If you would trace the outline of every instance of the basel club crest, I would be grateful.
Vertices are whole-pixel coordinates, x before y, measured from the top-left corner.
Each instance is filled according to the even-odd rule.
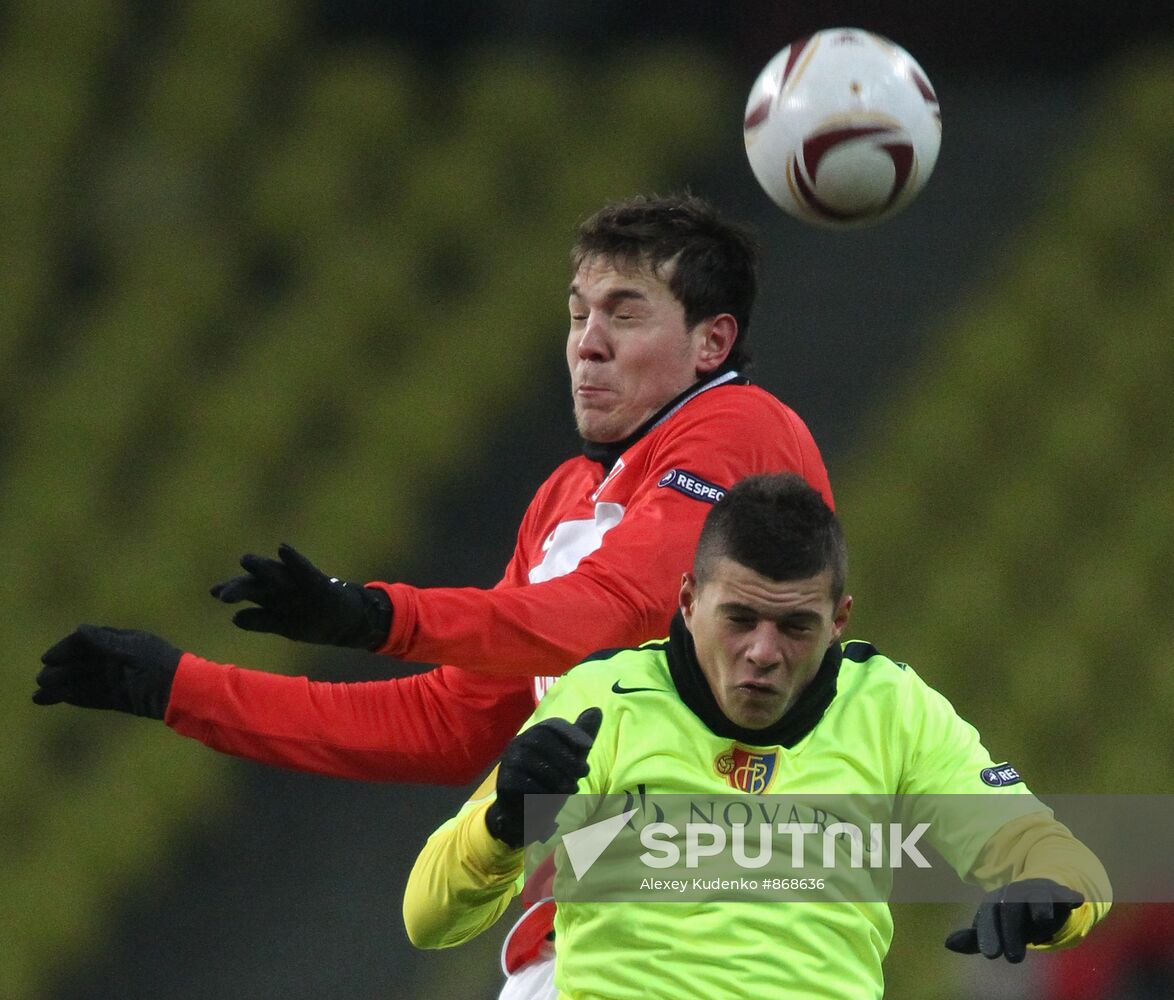
[[[714,761],[715,771],[726,779],[730,786],[741,791],[754,794],[763,794],[768,790],[775,773],[779,750],[752,751],[735,744],[717,756]]]

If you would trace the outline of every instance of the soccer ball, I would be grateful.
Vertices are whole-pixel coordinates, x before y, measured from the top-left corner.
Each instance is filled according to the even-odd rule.
[[[748,158],[755,177],[772,200],[789,213],[817,226],[843,228],[875,223],[898,212],[916,196],[932,172],[940,148],[941,120],[937,97],[923,70],[905,50],[879,35],[855,28],[827,29],[795,41],[771,58],[751,88],[744,119],[744,137]]]

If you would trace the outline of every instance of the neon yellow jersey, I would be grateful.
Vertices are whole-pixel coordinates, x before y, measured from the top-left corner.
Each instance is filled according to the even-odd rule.
[[[765,731],[742,731],[720,713],[696,661],[690,636],[677,615],[670,640],[598,654],[559,679],[523,729],[551,716],[574,720],[585,708],[600,707],[604,715],[579,792],[612,795],[744,796],[748,800],[770,793],[816,800],[824,796],[937,796],[927,806],[944,810],[968,792],[1000,797],[931,825],[924,838],[963,876],[988,890],[1024,878],[1048,878],[1081,892],[1086,900],[1042,949],[1072,946],[1108,911],[1111,888],[1100,862],[1028,790],[1013,767],[995,762],[982,746],[977,732],[910,668],[881,655],[869,643],[854,641],[830,649],[816,676],[780,721]],[[556,983],[562,997],[577,1000],[689,1000],[701,996],[818,1000],[869,1000],[883,995],[882,962],[892,938],[892,920],[886,902],[631,901],[598,903],[566,900],[556,908]],[[410,874],[404,900],[405,927],[418,948],[450,947],[468,940],[498,919],[521,884],[522,855],[490,836],[483,816],[495,798],[493,773],[459,814],[431,835]]]
[[[845,642],[828,704],[793,745],[762,746],[716,735],[682,699],[670,668],[667,642],[653,642],[581,664],[557,682],[526,725],[554,716],[574,720],[582,710],[596,705],[604,711],[602,725],[588,759],[590,772],[580,783],[580,792],[615,794],[627,792],[706,794],[1003,794],[1022,797],[1023,814],[1044,809],[1014,773],[992,759],[974,729],[911,669],[882,655],[866,642]],[[561,903],[556,915],[556,983],[561,996],[579,998],[785,997],[789,1000],[862,1000],[883,995],[882,962],[892,940],[892,919],[886,902],[758,903],[709,901],[669,903],[655,902]],[[988,826],[970,823],[955,842],[926,837],[962,876],[970,871],[991,835],[1008,819],[1003,811]]]

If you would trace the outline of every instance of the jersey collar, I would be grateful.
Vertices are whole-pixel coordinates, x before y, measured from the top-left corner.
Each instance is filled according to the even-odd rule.
[[[683,702],[715,735],[758,746],[778,745],[791,749],[813,730],[834,698],[842,656],[840,643],[832,643],[814,678],[780,720],[770,727],[756,730],[738,726],[722,713],[698,663],[692,636],[678,611],[671,622],[667,654],[671,677]]]
[[[748,385],[750,380],[735,371],[724,371],[691,386],[666,404],[643,423],[629,436],[620,441],[604,443],[583,440],[583,454],[589,459],[603,465],[605,472],[610,471],[621,455],[641,438],[668,419],[693,398],[717,386],[729,384]]]

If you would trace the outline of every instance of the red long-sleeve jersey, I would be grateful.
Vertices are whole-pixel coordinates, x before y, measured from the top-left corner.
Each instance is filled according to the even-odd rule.
[[[566,461],[541,486],[524,515],[511,561],[496,588],[417,588],[401,583],[374,583],[388,592],[395,610],[391,632],[382,652],[407,660],[448,665],[407,677],[369,682],[329,683],[235,668],[185,653],[177,671],[165,720],[172,728],[219,750],[272,764],[348,778],[452,784],[468,783],[497,757],[554,678],[593,650],[633,645],[667,633],[683,572],[688,569],[705,514],[728,487],[750,473],[797,471],[832,503],[827,473],[809,430],[794,412],[759,387],[717,379],[688,396],[621,453],[612,466],[580,456]]]

